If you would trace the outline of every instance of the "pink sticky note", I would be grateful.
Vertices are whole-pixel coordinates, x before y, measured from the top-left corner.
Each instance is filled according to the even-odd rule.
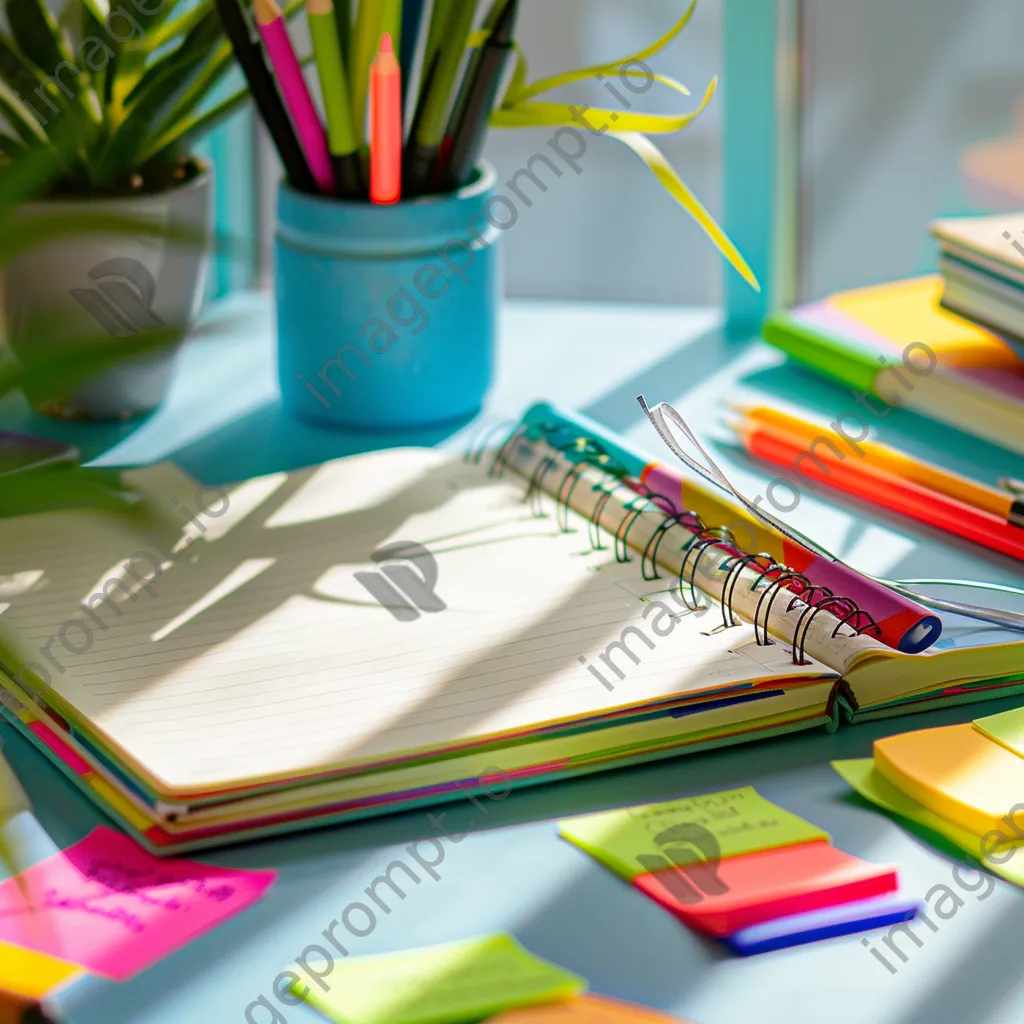
[[[253,904],[275,880],[276,872],[220,868],[182,859],[163,860],[150,855],[128,836],[102,826],[75,845],[36,864],[19,877],[0,883],[0,939],[81,965],[93,973],[118,981],[126,980]]]

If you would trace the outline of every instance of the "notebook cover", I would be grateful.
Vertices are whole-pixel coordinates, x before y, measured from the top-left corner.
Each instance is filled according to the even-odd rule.
[[[723,859],[716,865],[702,864],[699,876],[693,869],[662,871],[634,878],[633,885],[697,931],[720,938],[764,921],[891,893],[897,889],[896,868],[870,864],[825,843],[812,843]]]

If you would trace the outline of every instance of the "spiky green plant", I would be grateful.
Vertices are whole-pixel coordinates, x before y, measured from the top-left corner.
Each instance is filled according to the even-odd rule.
[[[46,186],[53,192],[79,196],[120,195],[164,189],[190,174],[189,156],[197,142],[247,103],[246,88],[213,102],[218,88],[235,63],[213,0],[22,0],[2,0],[8,28],[0,35],[0,158],[12,163],[41,148],[51,151],[58,173]],[[285,12],[289,17],[299,10],[302,0],[293,0]]]

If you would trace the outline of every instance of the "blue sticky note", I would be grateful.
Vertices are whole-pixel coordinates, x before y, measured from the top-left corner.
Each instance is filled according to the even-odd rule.
[[[736,954],[749,955],[785,948],[829,938],[846,935],[899,923],[912,919],[921,908],[921,901],[897,896],[882,896],[848,903],[810,912],[783,917],[745,928],[726,938],[726,943]]]

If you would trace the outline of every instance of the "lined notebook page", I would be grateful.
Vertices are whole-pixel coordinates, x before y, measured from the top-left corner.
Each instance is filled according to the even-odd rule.
[[[116,553],[116,532],[102,516],[64,513],[5,524],[0,546],[5,572],[36,580],[0,618],[0,628],[18,634],[21,654],[40,664],[46,643],[65,671],[52,670],[52,688],[169,796],[307,774],[332,766],[383,763],[413,751],[458,747],[480,737],[521,732],[671,695],[765,679],[829,675],[819,663],[796,669],[783,645],[757,649],[746,625],[705,636],[721,619],[718,611],[682,617],[667,636],[658,637],[638,595],[639,560],[617,565],[611,549],[591,551],[584,520],[573,519],[574,532],[562,534],[553,516],[538,519],[524,502],[521,479],[489,480],[485,471],[427,450],[394,450],[340,461],[301,473],[261,478],[232,489],[226,515],[201,521],[206,532],[142,594],[94,609],[107,628],[99,628],[78,606],[118,558],[131,554],[134,537]],[[399,620],[355,575],[380,572],[372,552],[397,541],[424,544],[437,567],[434,607]],[[644,631],[626,640],[636,659],[619,650],[611,655],[623,678],[602,664],[601,656],[629,625]],[[609,690],[579,662],[580,655],[600,666],[615,689]],[[67,653],[61,635],[81,653]]]

